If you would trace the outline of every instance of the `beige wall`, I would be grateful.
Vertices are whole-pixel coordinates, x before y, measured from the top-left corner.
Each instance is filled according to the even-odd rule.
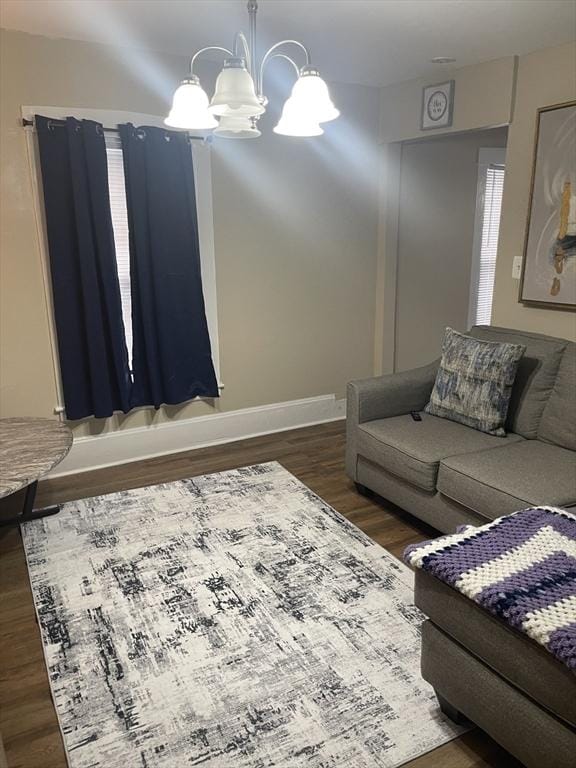
[[[568,44],[521,57],[519,63],[513,119],[509,131],[507,162],[492,318],[494,324],[513,327],[572,339],[576,339],[576,316],[575,312],[528,307],[518,303],[519,281],[512,277],[512,265],[514,257],[523,255],[525,229],[528,208],[537,108],[576,99],[576,44]]]
[[[452,133],[509,124],[513,96],[516,58],[511,56],[457,69],[441,66],[436,76],[395,83],[381,89],[380,139],[382,143],[401,141],[439,134]],[[444,81],[455,80],[455,95],[452,127],[422,131],[420,127],[421,121],[422,91],[423,86]]]
[[[344,115],[320,140],[296,140],[274,136],[267,117],[262,138],[255,142],[213,143],[214,216],[223,396],[215,408],[222,411],[328,393],[342,396],[346,380],[371,374],[376,353],[376,368],[387,367],[386,331],[378,325],[389,313],[397,267],[388,263],[390,252],[377,237],[377,177],[380,164],[375,150],[380,107],[380,141],[397,141],[425,136],[418,130],[422,80],[382,88],[380,106],[374,89],[357,86],[334,85],[334,95]],[[51,415],[56,398],[39,248],[23,130],[19,124],[21,104],[74,106],[165,114],[172,89],[187,67],[184,60],[177,57],[2,31],[0,54],[0,414]],[[506,123],[512,115],[508,146],[508,163],[494,304],[493,322],[568,337],[576,337],[576,314],[523,307],[516,302],[518,282],[511,277],[512,258],[522,252],[529,187],[536,107],[575,98],[576,46],[566,45],[515,59],[509,58],[456,70],[456,106],[452,133]],[[145,410],[99,422],[89,421],[76,427],[77,435],[213,413],[208,403],[196,402],[158,412]],[[380,231],[390,237],[389,224]],[[379,180],[386,191],[386,174]]]
[[[262,138],[252,142],[213,142],[213,191],[221,369],[225,390],[216,408],[223,411],[329,393],[342,397],[346,381],[372,372],[377,234],[377,164],[375,160],[378,123],[378,91],[369,87],[336,85],[333,93],[344,115],[318,141],[290,139],[273,135],[268,117]],[[74,106],[165,114],[173,87],[187,69],[185,59],[79,42],[1,31],[0,91],[1,105],[0,130],[1,209],[0,244],[0,414],[51,416],[56,399],[39,249],[23,129],[19,124],[21,105]],[[138,426],[157,420],[192,417],[213,411],[205,402],[195,402],[177,408],[141,411],[99,422],[89,421],[76,427],[77,434]]]
[[[506,147],[506,128],[497,128],[431,138],[403,144],[401,158],[398,248],[395,369],[400,371],[426,364],[440,355],[442,339],[446,325],[465,333],[468,326],[469,301],[478,176],[478,157],[480,148]]]

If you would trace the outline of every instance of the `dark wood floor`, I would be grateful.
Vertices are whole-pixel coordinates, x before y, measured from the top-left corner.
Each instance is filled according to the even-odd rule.
[[[276,460],[381,545],[399,557],[406,545],[436,535],[430,528],[378,499],[368,499],[359,495],[344,472],[344,428],[341,422],[244,440],[236,443],[162,457],[42,482],[38,494],[39,506],[233,468],[263,461]],[[13,528],[0,530],[0,728],[10,768],[66,768],[66,761],[50,693],[38,627],[36,623],[23,550],[19,531]],[[479,730],[474,731],[410,763],[410,768],[518,768],[519,764]]]

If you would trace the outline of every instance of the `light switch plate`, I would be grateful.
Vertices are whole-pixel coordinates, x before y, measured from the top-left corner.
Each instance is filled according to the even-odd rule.
[[[512,273],[512,277],[519,280],[521,278],[522,266],[522,256],[516,256],[513,260]]]

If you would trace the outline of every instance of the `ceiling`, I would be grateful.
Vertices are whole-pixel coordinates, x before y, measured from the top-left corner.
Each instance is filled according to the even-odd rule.
[[[521,54],[576,39],[576,0],[261,0],[258,18],[261,49],[282,38],[296,37],[309,46],[315,63],[327,79],[378,86],[436,72],[442,77],[447,72],[446,65],[432,65],[429,60],[437,55],[457,58],[456,67],[513,54]],[[198,48],[210,44],[230,45],[235,30],[248,30],[245,0],[0,0],[0,26],[36,34],[120,45],[188,55]]]

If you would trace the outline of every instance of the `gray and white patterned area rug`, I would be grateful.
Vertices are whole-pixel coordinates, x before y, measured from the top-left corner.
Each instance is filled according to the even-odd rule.
[[[266,768],[270,766],[290,768],[371,768],[397,766],[454,738],[462,731],[440,715],[432,690],[419,676],[421,615],[412,602],[412,573],[275,462],[65,504],[59,515],[25,524],[23,537],[55,705],[71,768]]]

